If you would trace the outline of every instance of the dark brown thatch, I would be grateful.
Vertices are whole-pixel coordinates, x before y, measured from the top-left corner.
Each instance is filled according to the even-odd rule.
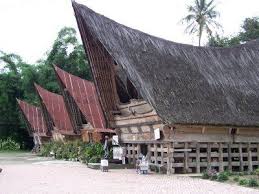
[[[143,98],[149,102],[156,110],[163,120],[169,123],[188,124],[205,124],[220,125],[243,126],[259,126],[259,107],[258,103],[259,95],[259,40],[255,40],[242,45],[231,48],[216,48],[198,47],[167,41],[127,27],[96,13],[85,6],[73,2],[76,17],[84,44],[86,43],[85,31],[90,32],[92,37],[102,44],[119,66],[120,64]]]

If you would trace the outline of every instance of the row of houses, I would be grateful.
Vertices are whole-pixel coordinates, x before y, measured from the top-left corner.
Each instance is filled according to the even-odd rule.
[[[120,144],[125,150],[127,162],[131,164],[135,164],[140,155],[146,155],[150,163],[156,166],[165,168],[167,173],[190,172],[198,172],[210,168],[214,168],[219,171],[228,170],[247,170],[251,171],[259,166],[259,40],[254,40],[242,45],[231,48],[217,48],[199,47],[177,43],[162,39],[125,26],[97,13],[85,6],[72,1],[72,4],[84,47],[89,60],[95,86],[94,95],[95,100],[86,100],[89,91],[83,90],[83,86],[79,86],[76,80],[63,75],[59,69],[55,67],[62,90],[63,102],[69,110],[67,114],[71,121],[72,129],[70,133],[77,134],[85,124],[84,115],[87,123],[91,123],[92,127],[102,131],[115,132],[119,137]],[[42,104],[41,108],[43,116],[47,118],[51,113],[42,95],[40,95]],[[67,116],[62,112],[60,107],[54,109],[62,120]],[[91,114],[88,104],[94,104],[99,106]],[[56,120],[49,118],[49,124]],[[91,120],[89,115],[93,116]]]
[[[18,99],[18,103],[29,133],[33,138],[36,146],[52,139],[56,141],[60,141],[77,139],[81,139],[85,141],[101,141],[105,133],[114,133],[113,131],[105,127],[106,123],[96,94],[96,90],[93,83],[68,73],[64,71],[56,66],[53,67],[61,90],[61,95],[53,93],[36,84],[35,83],[35,88],[40,100],[40,107],[37,107]]]

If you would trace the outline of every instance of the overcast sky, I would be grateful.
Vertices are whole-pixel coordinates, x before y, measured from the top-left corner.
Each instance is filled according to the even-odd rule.
[[[65,26],[73,27],[77,29],[77,26],[70,0],[0,0],[0,50],[7,52],[12,52],[21,55],[25,61],[32,63],[43,57],[46,52],[50,49],[60,29]],[[77,0],[77,2],[82,3],[102,14],[121,23],[148,33],[160,37],[177,42],[192,44],[197,45],[197,38],[184,33],[184,25],[178,22],[187,14],[186,9],[187,5],[193,2],[193,0]],[[237,33],[243,20],[248,17],[259,16],[259,0],[214,0],[217,4],[217,9],[221,14],[219,20],[224,29],[224,35],[229,35]]]

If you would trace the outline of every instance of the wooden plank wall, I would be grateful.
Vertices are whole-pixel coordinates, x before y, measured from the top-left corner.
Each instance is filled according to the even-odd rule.
[[[209,142],[205,143],[183,142],[185,143],[169,142],[171,143],[152,143],[146,144],[148,151],[147,155],[149,162],[164,167],[167,171],[167,173],[199,173],[209,168],[213,168],[219,171],[227,170],[232,171],[251,171],[259,166],[259,143],[214,143]],[[128,162],[131,164],[135,164],[138,156],[141,152],[140,148],[141,144],[130,143],[126,145]]]

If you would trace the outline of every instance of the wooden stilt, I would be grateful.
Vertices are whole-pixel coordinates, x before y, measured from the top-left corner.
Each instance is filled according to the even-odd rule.
[[[196,173],[200,173],[200,145],[197,141],[196,146]]]
[[[172,161],[171,160],[173,152],[172,153],[170,147],[171,149],[171,145],[172,144],[168,143],[167,148],[167,175],[169,175],[173,172],[171,172],[172,168]]]
[[[242,145],[242,143],[239,143],[239,156],[240,166],[240,170],[241,172],[244,171],[244,167],[243,158]]]
[[[219,171],[222,172],[224,171],[223,160],[223,144],[221,143],[219,143]]]
[[[228,146],[228,169],[231,173],[232,171],[232,159],[231,148],[231,144],[229,141]]]
[[[127,154],[128,162],[130,165],[132,161],[132,157],[131,159],[132,156],[131,153],[130,144],[128,144],[127,147],[128,153]]]
[[[132,150],[133,154],[132,152],[133,160],[133,164],[136,165],[136,161],[135,150],[135,146],[136,145],[132,144]]]
[[[209,142],[207,145],[207,166],[208,170],[211,169],[211,145]]]
[[[253,171],[252,160],[252,158],[251,145],[249,142],[248,145],[247,149],[248,155],[248,171],[251,172]]]
[[[147,159],[150,164],[151,162],[151,144],[148,144],[148,148]]]
[[[158,163],[157,156],[158,158],[157,149],[157,144],[155,142],[154,147],[154,154],[155,162],[156,166]]]
[[[186,151],[188,148],[188,142],[185,142],[184,145],[184,150],[185,148],[184,155],[184,173],[188,173],[188,167],[189,169],[188,164],[188,157],[189,159],[188,155],[188,151]]]
[[[164,147],[162,143],[161,146],[161,165],[164,165]]]

